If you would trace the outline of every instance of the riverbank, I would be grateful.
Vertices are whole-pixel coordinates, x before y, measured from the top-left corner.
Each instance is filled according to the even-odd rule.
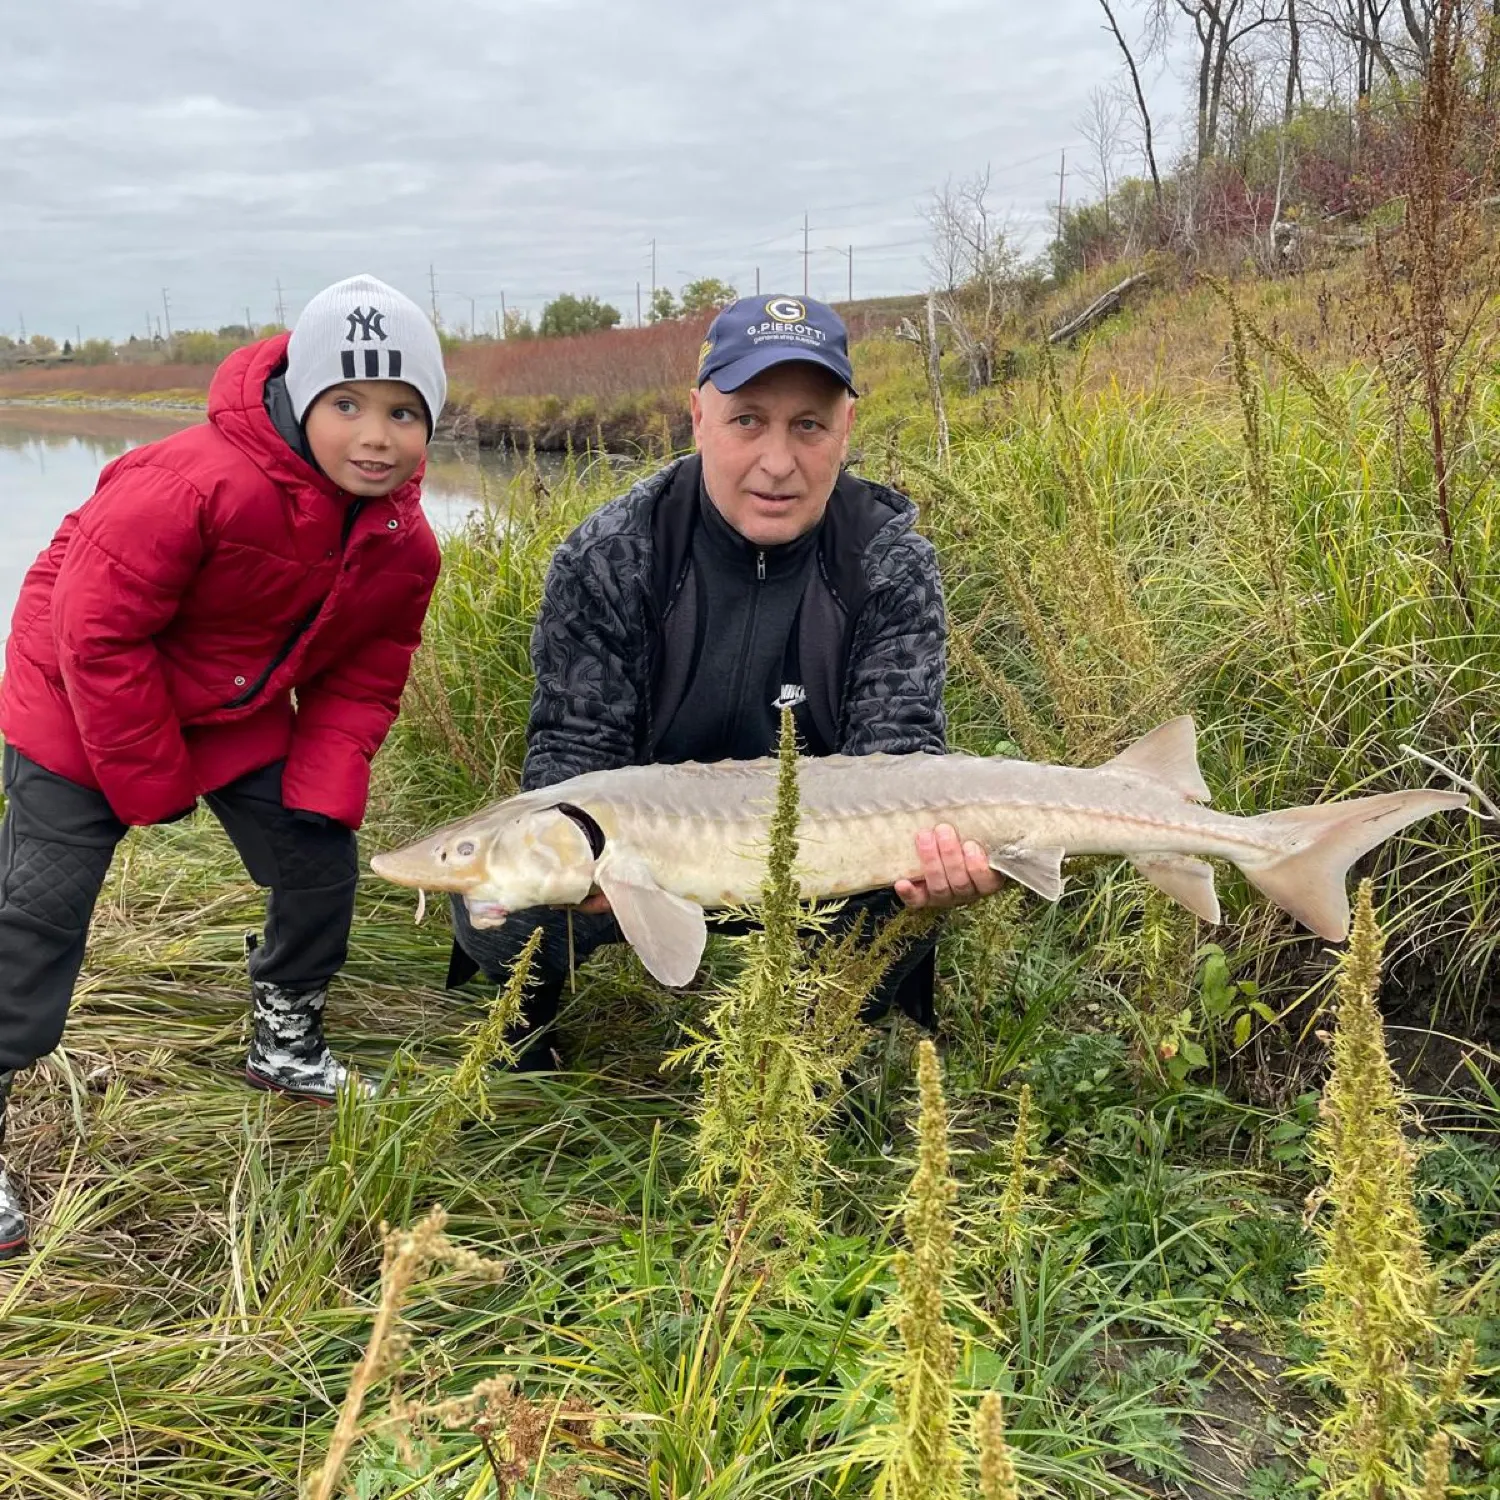
[[[408,1429],[412,1411],[499,1379],[496,1433],[556,1431],[524,1452],[544,1492],[753,1500],[869,1500],[891,1412],[901,1213],[913,1177],[912,1028],[898,1020],[869,1032],[799,1190],[816,1217],[797,1253],[748,1240],[754,1216],[725,1219],[707,1183],[700,1125],[707,1090],[679,1054],[722,1026],[746,942],[714,938],[701,989],[665,993],[623,952],[589,961],[565,995],[558,1069],[524,1076],[491,1067],[476,1022],[492,990],[444,991],[450,931],[439,901],[416,926],[410,893],[362,879],[352,956],[329,998],[329,1034],[387,1092],[379,1103],[319,1113],[244,1091],[244,935],[261,921],[262,901],[209,816],[133,834],[99,911],[68,1046],[21,1080],[8,1156],[36,1206],[37,1252],[0,1276],[0,1465],[29,1495],[133,1495],[152,1500],[295,1493],[323,1453],[381,1294],[379,1224],[410,1224],[441,1202],[456,1243],[509,1265],[481,1284],[441,1269],[412,1283],[387,1390],[373,1391],[348,1487],[371,1500],[494,1492],[473,1427]],[[1209,928],[1169,904],[1123,861],[1070,861],[1063,899],[1048,904],[1019,887],[948,922],[939,950],[938,1016],[954,1137],[957,1223],[943,1313],[951,1327],[956,1431],[985,1390],[1001,1390],[1022,1492],[1076,1500],[1283,1500],[1319,1486],[1312,1435],[1334,1404],[1306,1326],[1327,1181],[1314,1141],[1334,952],[1276,914],[1231,870],[1218,873],[1225,920]],[[1366,371],[1352,368],[1319,395],[1250,385],[1269,490],[1251,490],[1239,413],[1027,380],[987,427],[968,414],[942,457],[921,404],[863,469],[912,493],[942,563],[950,616],[949,712],[953,747],[1094,764],[1173,713],[1193,713],[1214,805],[1243,814],[1427,780],[1400,748],[1410,742],[1495,785],[1500,601],[1455,595]],[[1500,1318],[1484,1238],[1500,1227],[1500,1060],[1485,1046],[1500,849],[1457,816],[1418,825],[1367,859],[1388,937],[1383,1003],[1425,1126],[1414,1168],[1421,1238],[1447,1277],[1434,1344],[1445,1360]],[[381,757],[363,850],[385,848],[514,787],[525,743],[531,623],[556,542],[628,478],[581,464],[496,493],[509,524],[474,524],[451,537],[402,715]],[[1494,471],[1464,454],[1478,502],[1457,524],[1458,560],[1468,578],[1492,578]],[[1476,1416],[1456,1481],[1477,1496],[1500,1480],[1500,1455]],[[1480,1355],[1473,1387],[1494,1400],[1493,1359]]]

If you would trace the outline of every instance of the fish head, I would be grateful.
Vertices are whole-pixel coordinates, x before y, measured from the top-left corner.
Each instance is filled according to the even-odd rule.
[[[539,905],[570,905],[583,901],[593,887],[595,859],[589,837],[574,819],[555,807],[502,808],[451,825],[406,847],[373,856],[370,868],[379,877],[405,886],[462,895],[476,926],[497,926],[509,912]]]

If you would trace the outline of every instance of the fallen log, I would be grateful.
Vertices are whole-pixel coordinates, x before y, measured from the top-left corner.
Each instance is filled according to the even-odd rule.
[[[1119,309],[1126,293],[1139,284],[1151,281],[1151,272],[1140,272],[1129,276],[1098,298],[1083,311],[1050,333],[1047,340],[1051,345],[1069,341],[1092,328]]]

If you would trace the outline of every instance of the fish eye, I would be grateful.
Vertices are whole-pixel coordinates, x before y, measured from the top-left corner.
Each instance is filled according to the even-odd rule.
[[[475,851],[475,844],[471,841],[463,841],[456,847],[456,853],[461,857],[470,857]]]

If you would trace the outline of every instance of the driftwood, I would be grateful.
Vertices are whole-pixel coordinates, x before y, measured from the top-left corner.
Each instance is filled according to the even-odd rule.
[[[1136,286],[1152,279],[1151,272],[1140,272],[1129,276],[1098,298],[1083,311],[1048,334],[1048,343],[1055,344],[1066,342],[1091,329],[1118,310],[1126,293]]]
[[[941,357],[937,334],[935,302],[935,293],[929,292],[926,299],[926,327],[921,327],[908,318],[901,318],[897,331],[897,338],[915,344],[921,353],[931,402],[934,410],[940,459],[945,463],[948,459],[950,436],[943,397],[940,361]]]

